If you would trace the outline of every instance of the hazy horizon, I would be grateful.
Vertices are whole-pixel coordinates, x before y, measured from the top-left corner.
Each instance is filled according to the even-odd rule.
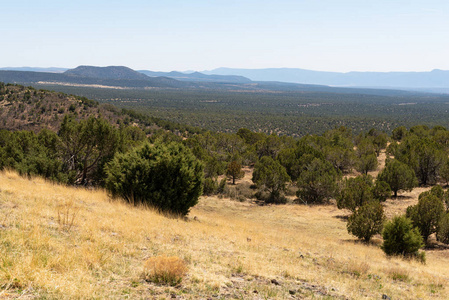
[[[307,69],[303,68],[282,67],[262,68],[241,68],[219,67],[214,69],[202,70],[168,70],[164,71],[151,69],[135,68],[130,68],[137,71],[143,71],[166,72],[180,72],[184,73],[203,72],[210,72],[217,69],[227,69],[254,70],[277,69],[301,69],[307,71],[330,72],[341,73],[362,72],[385,73],[416,72],[430,72],[438,70],[441,71],[449,71],[449,69],[438,69],[438,68],[430,70],[414,71],[400,71],[402,70],[394,71],[346,71],[342,72],[338,71],[318,70]],[[81,66],[104,67],[127,67],[129,66],[117,65],[106,65],[102,66],[96,65],[80,65],[74,67],[70,67],[40,66],[0,66],[0,69],[23,69],[27,68],[34,69],[56,69],[67,70],[72,69]]]
[[[222,67],[248,69],[283,68],[299,68],[309,70],[338,72],[361,71],[381,72],[398,71],[430,71],[434,69],[449,70],[449,60],[446,53],[449,48],[449,2],[441,0],[420,1],[408,0],[367,2],[354,0],[340,1],[325,0],[317,1],[302,0],[260,1],[215,1],[195,0],[186,2],[180,0],[154,1],[132,0],[125,2],[116,0],[108,1],[104,0],[64,2],[54,0],[32,1],[19,0],[3,3],[2,8],[5,13],[0,20],[4,44],[0,51],[0,65],[7,67],[31,66],[38,67],[73,68],[80,65],[109,66],[113,65],[126,66],[136,70],[173,71],[195,70],[200,71]]]

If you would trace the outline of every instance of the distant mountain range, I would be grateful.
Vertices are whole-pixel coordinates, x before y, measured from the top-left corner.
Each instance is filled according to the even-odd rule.
[[[67,71],[63,73],[36,72],[32,71],[0,71],[0,81],[5,83],[34,84],[65,85],[85,85],[110,87],[131,88],[162,87],[160,88],[182,88],[189,87],[190,84],[166,77],[161,77],[151,78],[140,73],[136,72],[138,74],[143,77],[140,79],[128,79],[137,75],[133,73],[131,74],[121,69],[123,67],[114,67],[115,69],[104,73],[100,71],[89,69],[82,72],[78,70],[73,73]],[[88,77],[91,76],[98,76],[99,77]],[[96,71],[98,75],[94,75]],[[87,76],[83,75],[85,74],[90,74]]]
[[[65,75],[68,75],[101,79],[126,80],[145,80],[149,79],[148,76],[124,66],[110,66],[106,67],[84,66],[78,66],[77,68],[71,69],[64,72]]]
[[[24,71],[41,72],[58,73],[62,73],[69,69],[67,68],[60,68],[52,67],[48,68],[28,67],[2,67],[4,68],[0,68],[0,70],[9,71]]]
[[[72,76],[114,80],[141,80],[146,81],[150,78],[163,77],[181,81],[211,83],[227,83],[248,84],[252,82],[260,82],[264,81],[273,82],[296,83],[308,85],[324,85],[336,87],[368,88],[383,89],[397,89],[430,92],[438,92],[449,93],[449,71],[441,70],[435,70],[428,72],[346,72],[348,73],[317,71],[294,68],[245,69],[223,68],[199,72],[180,72],[176,71],[168,72],[161,72],[146,70],[140,70],[136,71],[126,67],[119,67],[115,66],[107,67],[80,66],[74,69],[56,68],[10,67],[0,69],[1,70],[47,73],[61,73]]]
[[[384,95],[409,95],[411,90],[423,92],[449,92],[449,71],[440,71],[409,73],[405,72],[391,73],[372,73],[354,72],[346,73],[324,72],[295,69],[262,69],[258,70],[242,69],[230,69],[222,68],[205,72],[211,74],[205,74],[198,72],[189,73],[175,72],[157,72],[145,70],[138,71],[122,66],[97,67],[93,66],[80,66],[74,69],[52,68],[11,68],[20,70],[0,70],[0,81],[8,83],[51,85],[69,85],[122,88],[172,88],[183,89],[187,88],[204,89],[221,89],[247,91],[263,90],[272,91],[298,91],[336,93],[350,93]],[[326,82],[321,84],[311,84],[311,82]],[[45,73],[39,70],[48,70]],[[307,83],[294,83],[302,81]],[[241,73],[236,75],[231,73]]]
[[[387,88],[417,90],[421,89],[428,90],[447,90],[449,93],[449,71],[435,70],[428,72],[350,72],[346,73],[332,72],[316,71],[292,68],[247,69],[219,68],[208,71],[201,71],[205,74],[230,75],[238,75],[246,77],[254,81],[277,81],[294,83],[326,85],[344,87],[356,87]]]
[[[162,76],[171,78],[182,81],[190,81],[211,82],[234,83],[248,83],[252,81],[246,77],[229,74],[231,75],[219,75],[211,74],[207,75],[199,72],[185,73],[175,71],[169,72],[157,72],[146,70],[139,70],[138,72],[142,73],[148,76],[153,77]]]
[[[208,75],[197,72],[184,73],[175,71],[169,72],[159,72],[147,70],[142,70],[136,71],[127,67],[117,66],[102,67],[86,66],[80,66],[73,69],[61,68],[44,68],[22,67],[12,67],[0,68],[0,71],[21,71],[28,72],[51,73],[63,73],[67,75],[72,75],[81,77],[85,77],[101,79],[138,80],[148,80],[148,77],[163,77],[175,79],[181,81],[205,82],[228,83],[249,83],[251,80],[242,76],[226,75]]]

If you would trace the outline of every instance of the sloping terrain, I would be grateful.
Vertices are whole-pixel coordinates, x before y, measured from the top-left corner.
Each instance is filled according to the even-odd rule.
[[[95,78],[106,79],[115,79],[138,80],[146,80],[150,78],[143,74],[126,67],[120,66],[99,67],[89,66],[79,66],[79,67],[65,71],[64,74],[69,75],[75,76]]]
[[[203,71],[204,74],[229,75],[237,75],[244,76],[255,81],[280,81],[297,83],[318,84],[336,86],[382,88],[380,87],[413,90],[419,88],[431,90],[435,88],[443,88],[447,90],[449,87],[449,71],[436,69],[429,72],[346,72],[348,73],[319,71],[293,68],[245,69],[219,68],[208,71]]]
[[[68,114],[72,115],[78,120],[86,119],[90,117],[101,117],[106,119],[112,124],[118,125],[122,123],[141,127],[149,132],[166,127],[173,131],[181,130],[184,131],[192,129],[183,125],[153,117],[148,115],[140,114],[130,110],[124,110],[109,104],[102,104],[84,97],[46,90],[41,89],[37,90],[32,87],[28,87],[17,85],[6,85],[0,82],[0,129],[14,130],[32,130],[37,132],[44,128],[57,131],[65,115]]]
[[[187,73],[178,72],[174,71],[168,72],[158,72],[146,70],[139,70],[138,72],[146,75],[152,77],[156,77],[161,76],[173,78],[177,80],[186,81],[190,81],[213,82],[236,83],[249,83],[252,81],[247,78],[242,76],[230,75],[207,75],[199,72]]]
[[[11,130],[31,130],[38,131],[43,128],[57,130],[65,114],[70,113],[77,115],[80,120],[92,116],[97,116],[101,115],[112,122],[125,118],[119,115],[118,111],[110,106],[100,105],[95,101],[89,100],[87,98],[42,90],[36,90],[29,87],[11,85],[0,87],[0,128]]]
[[[0,296],[4,298],[47,298],[51,299],[72,298],[223,299],[363,299],[381,299],[383,294],[394,299],[447,299],[449,295],[448,285],[449,275],[449,250],[427,251],[427,265],[396,258],[387,258],[378,246],[380,241],[378,236],[370,245],[359,243],[346,232],[345,211],[338,210],[335,206],[304,206],[296,205],[262,206],[246,202],[242,203],[215,197],[202,197],[199,204],[194,207],[186,220],[165,217],[149,209],[134,207],[110,199],[104,191],[64,187],[48,183],[39,178],[25,179],[10,171],[2,171],[0,175]],[[148,258],[161,255],[176,256],[187,262],[188,273],[179,286],[172,287],[148,282],[143,279],[143,265]],[[390,203],[386,209],[394,209],[396,203]]]
[[[362,88],[344,88],[310,84],[290,83],[275,81],[266,81],[254,82],[242,76],[226,75],[208,75],[197,72],[186,74],[178,72],[169,72],[135,71],[129,68],[120,66],[101,67],[81,66],[74,69],[68,70],[63,73],[8,70],[0,70],[0,82],[25,84],[26,85],[39,85],[88,87],[131,90],[138,89],[142,90],[151,89],[179,89],[186,90],[193,89],[203,91],[217,90],[222,91],[248,91],[252,92],[261,91],[276,93],[280,91],[313,92],[344,94],[355,94],[389,96],[413,96],[414,94],[425,95],[420,93],[397,90]]]

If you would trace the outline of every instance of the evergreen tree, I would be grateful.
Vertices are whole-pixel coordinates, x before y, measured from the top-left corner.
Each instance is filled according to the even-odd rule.
[[[232,184],[235,185],[235,180],[238,179],[243,178],[245,173],[242,171],[242,167],[241,164],[236,161],[231,161],[233,162],[229,163],[227,168],[226,175],[232,179]]]
[[[423,196],[418,200],[418,204],[413,206],[408,206],[406,216],[412,220],[413,226],[417,227],[420,231],[421,235],[423,236],[424,242],[427,242],[428,237],[433,233],[437,232],[440,221],[444,213],[444,205],[442,199],[434,194],[428,193]]]
[[[365,241],[365,242],[369,242],[372,236],[381,232],[383,228],[383,225],[385,218],[383,210],[383,206],[377,201],[372,201],[366,203],[362,206],[357,209],[348,219],[347,228],[348,232]]]
[[[413,257],[420,258],[418,250],[424,246],[423,239],[417,228],[413,228],[411,220],[403,216],[396,216],[389,222],[385,224],[382,234],[383,238],[382,250],[389,256],[396,255],[401,255],[407,257]],[[421,256],[421,260],[424,260],[424,256]]]
[[[298,188],[297,195],[300,201],[304,203],[323,203],[333,197],[337,189],[337,181],[341,175],[329,162],[316,158],[307,165],[305,170],[299,176],[297,183]]]
[[[252,180],[258,187],[269,191],[270,195],[268,202],[273,202],[277,203],[281,202],[285,202],[281,196],[281,192],[285,191],[286,184],[290,179],[285,169],[279,162],[274,160],[269,156],[263,156],[254,168]]]
[[[359,207],[374,200],[373,191],[373,178],[368,175],[363,175],[352,178],[347,178],[343,180],[341,184],[342,186],[339,192],[336,197],[337,203],[338,208],[341,209],[345,208],[354,211]]]
[[[193,155],[190,150],[179,143],[171,143],[167,145],[159,144],[151,145],[147,143],[127,153],[118,153],[106,167],[106,188],[114,197],[122,197],[130,203],[139,203],[148,204],[162,211],[167,211],[175,214],[186,215],[191,207],[197,203],[203,187],[203,166]]]
[[[397,193],[402,190],[411,191],[417,184],[417,180],[413,170],[405,164],[395,159],[391,159],[386,161],[386,165],[384,169],[378,176],[378,180],[386,182],[394,193],[394,197],[397,197]]]

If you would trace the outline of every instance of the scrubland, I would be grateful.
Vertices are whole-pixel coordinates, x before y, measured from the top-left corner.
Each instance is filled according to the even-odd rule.
[[[61,186],[50,183],[40,178],[24,178],[11,171],[2,171],[0,177],[0,298],[84,299],[89,298],[136,299],[331,299],[381,299],[383,295],[396,299],[449,299],[449,250],[426,250],[427,263],[386,257],[380,248],[381,237],[377,235],[369,245],[363,244],[347,233],[345,219],[350,212],[337,209],[335,205],[308,206],[291,204],[274,206],[261,206],[251,202],[243,202],[217,197],[201,197],[198,205],[193,208],[186,219],[159,214],[150,208],[134,207],[119,201],[110,199],[104,191]],[[174,286],[145,281],[144,267],[147,260],[159,256],[178,257],[186,263],[187,271],[181,282]],[[384,203],[388,217],[405,211],[406,206],[417,202],[418,192],[414,191]]]

